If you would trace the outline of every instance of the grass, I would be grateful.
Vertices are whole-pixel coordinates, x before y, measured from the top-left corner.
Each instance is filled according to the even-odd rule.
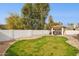
[[[65,42],[67,39],[68,38],[57,36],[46,36],[33,40],[24,40],[18,41],[15,43],[6,51],[5,55],[8,56],[6,55],[11,56],[75,56],[78,52],[78,50],[74,47],[71,46]]]

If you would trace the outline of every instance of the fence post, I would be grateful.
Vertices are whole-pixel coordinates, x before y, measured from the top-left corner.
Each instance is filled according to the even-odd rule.
[[[64,28],[62,26],[62,37],[64,34]]]
[[[52,33],[51,33],[53,36],[53,30],[54,32],[53,28],[51,29]]]

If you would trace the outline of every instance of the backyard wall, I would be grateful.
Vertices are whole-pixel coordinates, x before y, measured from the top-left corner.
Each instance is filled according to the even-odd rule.
[[[0,41],[6,41],[16,39],[18,40],[18,38],[23,38],[36,36],[40,36],[49,35],[49,32],[51,31],[47,30],[0,30]],[[67,35],[74,35],[79,34],[79,31],[75,30],[65,30],[64,34]]]
[[[67,30],[63,33],[66,35],[75,35],[79,34],[79,31],[77,30]]]
[[[24,38],[28,37],[37,36],[49,35],[49,30],[0,30],[0,41],[4,41],[11,40],[19,38]]]

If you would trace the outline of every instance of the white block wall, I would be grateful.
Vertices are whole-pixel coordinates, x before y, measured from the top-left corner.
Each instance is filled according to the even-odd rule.
[[[38,35],[42,36],[45,35],[49,35],[49,32],[51,31],[47,30],[0,30],[0,41],[4,41],[11,40],[19,38],[23,38],[35,36],[40,36]],[[77,30],[65,30],[64,34],[67,35],[74,35],[79,34],[79,31]]]
[[[0,41],[3,41],[12,40],[13,37],[12,34],[13,31],[11,30],[0,30]]]
[[[79,34],[79,31],[77,30],[66,30],[65,33],[65,35],[75,35]]]
[[[11,40],[19,38],[28,37],[42,35],[40,36],[45,35],[49,35],[49,30],[0,30],[0,41],[4,41]]]
[[[14,30],[13,34],[14,33],[13,37],[14,35],[14,39],[24,37],[28,37],[32,36],[32,30]]]

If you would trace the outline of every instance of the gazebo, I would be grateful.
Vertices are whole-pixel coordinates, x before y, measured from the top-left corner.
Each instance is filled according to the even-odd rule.
[[[62,35],[63,37],[64,33],[64,29],[65,27],[61,25],[55,25],[51,26],[51,34],[54,35]]]

